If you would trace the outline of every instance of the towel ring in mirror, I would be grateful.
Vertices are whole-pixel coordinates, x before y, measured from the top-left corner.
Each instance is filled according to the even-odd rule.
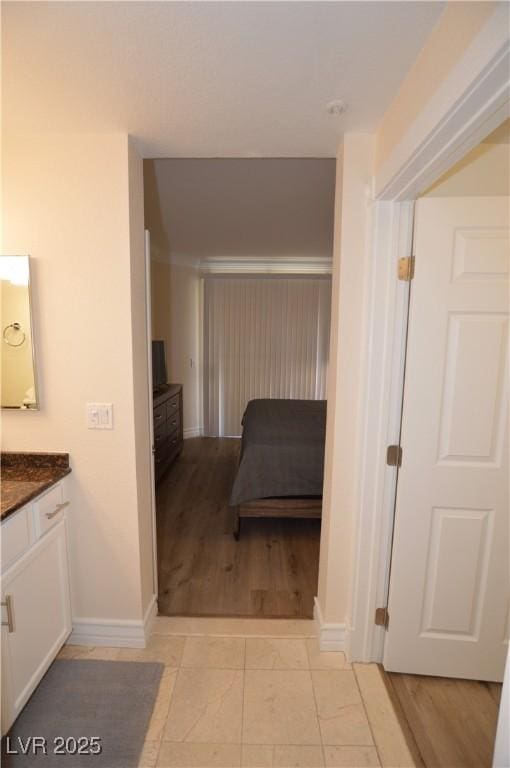
[[[3,339],[9,346],[14,347],[19,347],[25,342],[26,336],[25,332],[23,331],[20,322],[13,322],[5,327],[3,331]],[[21,333],[22,337],[20,341],[16,343],[8,338],[12,335],[12,331],[17,333]]]

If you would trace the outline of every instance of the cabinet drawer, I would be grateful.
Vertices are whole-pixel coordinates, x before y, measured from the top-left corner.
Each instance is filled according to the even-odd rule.
[[[162,445],[156,448],[154,459],[154,463],[156,476],[158,476],[166,467],[168,463],[169,452],[168,449],[168,443],[166,440]]]
[[[168,436],[172,435],[176,431],[180,432],[181,418],[180,410],[169,413],[167,421],[167,434]]]
[[[167,414],[166,411],[166,402],[161,404],[154,408],[154,428],[157,429],[159,425],[165,422]]]
[[[166,453],[162,450],[156,450],[154,458],[155,467],[157,468],[161,467],[164,463],[166,459]]]
[[[2,524],[1,548],[2,562],[2,572],[4,571],[29,548],[31,541],[31,504],[16,512]]]
[[[156,445],[155,460],[156,464],[164,463],[170,455],[174,455],[175,451],[181,446],[181,439],[179,430],[175,430],[172,434],[168,436],[160,443]]]
[[[176,394],[166,402],[167,414],[167,418],[171,420],[180,412],[180,395]]]
[[[154,437],[156,444],[158,441],[160,442],[167,436],[168,432],[168,423],[166,419],[154,424]]]
[[[34,504],[34,509],[35,529],[37,538],[41,537],[43,534],[61,520],[64,514],[64,510],[68,503],[63,500],[63,485],[60,483],[53,487],[45,494],[38,499]]]
[[[175,429],[170,435],[168,439],[168,450],[172,452],[179,446],[181,442],[180,431],[179,429]]]
[[[162,428],[155,433],[154,438],[154,446],[157,454],[165,443],[167,438],[166,421]]]

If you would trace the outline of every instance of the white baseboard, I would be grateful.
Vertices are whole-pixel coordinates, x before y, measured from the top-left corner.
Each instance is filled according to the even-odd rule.
[[[187,428],[183,430],[183,438],[186,439],[204,436],[204,428],[201,426],[197,427]]]
[[[314,619],[316,624],[320,649],[322,651],[341,651],[346,652],[348,649],[348,629],[346,623],[328,623],[324,622],[319,602],[317,596],[314,599]]]
[[[66,643],[74,645],[144,648],[150,635],[153,622],[157,612],[157,600],[155,594],[151,599],[143,620],[129,620],[86,618],[73,618],[73,630]]]
[[[154,594],[152,597],[146,610],[143,622],[145,638],[146,642],[152,633],[153,625],[158,612],[157,595]]]
[[[142,621],[126,620],[108,620],[89,618],[78,618],[73,620],[73,630],[67,641],[68,644],[76,645],[144,648],[146,643],[145,638],[145,633]]]

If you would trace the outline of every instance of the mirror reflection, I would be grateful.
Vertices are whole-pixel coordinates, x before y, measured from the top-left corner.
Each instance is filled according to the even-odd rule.
[[[36,385],[31,320],[30,291],[30,268],[28,256],[0,256],[1,308],[1,404],[2,408],[17,409],[34,409],[38,408]]]

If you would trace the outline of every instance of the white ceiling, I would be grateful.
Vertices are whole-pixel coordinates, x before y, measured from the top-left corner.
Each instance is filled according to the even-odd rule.
[[[336,162],[331,159],[296,158],[273,159],[168,159],[146,160],[144,164],[145,223],[151,234],[151,246],[160,258],[183,256],[191,260],[201,260],[213,257],[313,257],[332,258]]]
[[[2,2],[3,74],[3,112],[7,129],[62,131],[126,131],[136,136],[144,157],[308,157],[334,157],[343,130],[373,131],[444,8],[444,2],[378,2]],[[350,105],[347,113],[339,119],[326,114],[326,103],[340,97]]]

